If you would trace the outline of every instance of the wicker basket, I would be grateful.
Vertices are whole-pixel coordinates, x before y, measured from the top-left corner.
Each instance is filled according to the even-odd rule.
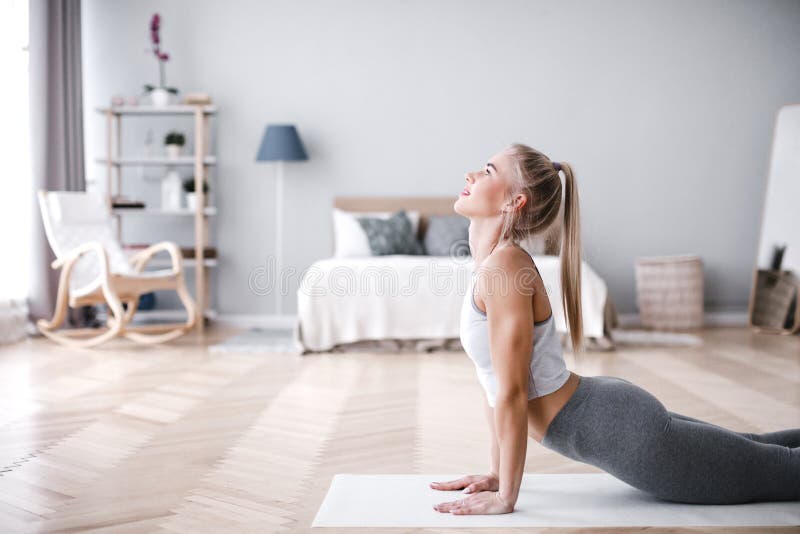
[[[694,255],[683,255],[679,256],[668,256],[637,258],[635,267],[636,275],[637,301],[641,322],[644,327],[665,330],[694,329],[703,328],[703,271],[701,257]]]
[[[793,326],[792,303],[796,305],[798,288],[798,281],[791,271],[779,271],[758,269],[757,274],[754,303],[752,313],[751,324],[769,329],[779,330]]]

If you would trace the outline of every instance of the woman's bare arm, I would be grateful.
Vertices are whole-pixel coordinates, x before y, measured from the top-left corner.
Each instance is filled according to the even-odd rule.
[[[499,470],[500,452],[495,423],[495,411],[488,403],[484,394],[484,406],[490,433],[491,444],[490,453],[490,473],[499,476]]]
[[[517,273],[522,269],[530,268],[528,259],[523,251],[509,248],[499,250],[484,263],[490,273],[498,273],[506,277],[503,284],[492,283],[492,276],[479,276],[477,280],[478,289],[486,306],[490,354],[498,386],[495,407],[495,422],[499,445],[500,456],[499,460],[500,498],[511,505],[517,500],[522,479],[527,446],[527,411],[530,364],[533,340],[533,314],[530,294],[520,287]]]

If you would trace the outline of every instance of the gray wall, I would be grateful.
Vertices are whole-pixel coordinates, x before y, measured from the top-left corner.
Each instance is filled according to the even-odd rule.
[[[248,276],[274,253],[274,170],[253,160],[266,122],[296,123],[312,160],[285,166],[285,265],[300,270],[331,254],[330,203],[338,195],[459,195],[465,170],[479,168],[489,156],[510,142],[521,141],[575,167],[580,188],[585,258],[606,281],[620,312],[635,312],[634,257],[699,252],[704,260],[707,310],[743,309],[747,303],[756,251],[774,118],[781,104],[800,101],[800,3],[793,1],[550,2],[516,1],[196,1],[84,0],[84,52],[87,158],[104,154],[103,119],[92,108],[116,94],[134,94],[157,79],[156,61],[147,53],[149,16],[156,11],[163,15],[162,44],[172,57],[167,66],[167,81],[184,91],[208,91],[219,106],[213,149],[221,161],[211,182],[220,212],[214,237],[223,259],[215,280],[215,295],[221,313],[268,314],[274,311],[272,295],[258,296],[249,289]],[[157,199],[157,174],[132,172],[125,181],[130,189],[152,188]],[[124,130],[124,150],[136,153],[144,141],[142,122]],[[285,312],[295,312],[296,275],[282,305]],[[191,242],[191,233],[173,225],[174,239]],[[88,177],[103,178],[102,166],[94,165]]]

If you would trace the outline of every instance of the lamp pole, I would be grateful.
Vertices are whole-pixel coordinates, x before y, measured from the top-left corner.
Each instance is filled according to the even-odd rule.
[[[283,160],[277,160],[276,177],[276,251],[275,294],[276,316],[282,315],[281,296],[282,246],[282,238],[283,232],[282,227],[283,217],[282,213],[283,209]]]
[[[271,124],[266,127],[255,161],[263,161],[276,162],[276,176],[275,221],[276,236],[275,243],[275,264],[274,282],[276,318],[282,314],[282,288],[283,244],[282,240],[283,230],[283,165],[285,161],[306,161],[308,157],[294,125],[288,124]]]

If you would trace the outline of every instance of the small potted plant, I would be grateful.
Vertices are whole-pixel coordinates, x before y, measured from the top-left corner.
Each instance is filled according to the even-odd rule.
[[[183,184],[183,188],[186,194],[186,198],[187,208],[191,210],[197,210],[197,199],[195,189],[195,177],[189,177],[184,180]],[[203,179],[204,207],[208,205],[208,195],[209,187],[207,181]]]
[[[185,143],[185,137],[183,133],[176,131],[171,131],[166,134],[164,143],[166,147],[168,157],[173,159],[180,157],[181,150]]]

